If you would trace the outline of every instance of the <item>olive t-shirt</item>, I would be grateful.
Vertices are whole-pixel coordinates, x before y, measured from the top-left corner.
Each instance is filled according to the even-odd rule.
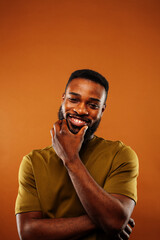
[[[63,218],[80,216],[86,214],[85,210],[82,205],[78,197],[68,174],[68,173],[61,160],[56,154],[52,146],[50,146],[40,150],[35,150],[24,157],[21,163],[19,171],[19,188],[15,208],[15,214],[19,213],[33,211],[42,211],[45,218]],[[94,179],[106,192],[124,195],[132,199],[136,202],[137,200],[137,187],[138,165],[138,159],[136,154],[130,147],[126,146],[120,141],[110,141],[94,136],[94,138],[87,143],[82,149],[80,153],[80,158],[90,174]],[[83,239],[91,240],[89,239],[107,239],[98,233]]]

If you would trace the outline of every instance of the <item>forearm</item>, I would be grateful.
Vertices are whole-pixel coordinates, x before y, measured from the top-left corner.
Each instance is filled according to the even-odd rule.
[[[83,141],[85,132],[87,128],[85,126],[80,129],[78,133],[74,134],[69,131],[66,120],[62,120],[55,123],[51,133],[52,137],[52,141],[53,147],[56,153],[62,161],[67,170],[78,196],[90,219],[94,222],[97,227],[103,229],[108,235],[113,235],[119,232],[124,228],[127,223],[132,212],[134,207],[134,202],[129,197],[114,194],[114,196],[110,194],[105,191],[96,183],[83,164],[78,154],[82,146]]]
[[[94,223],[99,227],[103,228],[104,231],[108,233],[112,232],[118,232],[121,227],[125,225],[128,220],[127,216],[126,216],[122,205],[120,201],[104,191],[94,180],[90,175],[80,159],[76,159],[74,163],[68,163],[66,166],[67,169],[75,189],[87,213]]]
[[[96,228],[95,226],[88,217],[87,215],[82,216],[73,218],[63,218],[49,219],[33,218],[27,219],[26,217],[23,226],[19,232],[19,234],[22,240],[37,240],[35,239],[42,240],[60,240],[58,239],[65,240],[69,239],[71,240],[75,240],[80,238],[94,230]],[[21,222],[23,222],[22,220],[21,218]]]

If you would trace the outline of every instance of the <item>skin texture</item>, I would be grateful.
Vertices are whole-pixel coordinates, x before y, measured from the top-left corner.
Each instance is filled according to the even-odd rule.
[[[43,219],[42,213],[40,212],[29,212],[27,213],[17,214],[16,217],[18,229],[18,234],[19,232],[20,239],[27,240],[50,240],[69,239],[74,240],[78,239],[82,237],[91,231],[93,231],[96,227],[92,222],[87,215],[82,216],[74,218],[69,218],[47,219]]]
[[[71,81],[65,93],[62,98],[62,112],[65,119],[57,121],[51,131],[52,141],[53,148],[62,161],[67,170],[74,187],[81,202],[86,211],[86,215],[74,218],[50,219],[43,219],[41,212],[33,212],[17,214],[17,224],[20,237],[24,239],[77,239],[97,229],[101,229],[113,239],[128,239],[132,230],[129,226],[134,227],[134,221],[130,217],[135,205],[134,201],[128,197],[116,194],[109,194],[102,189],[94,180],[88,172],[81,160],[79,154],[81,148],[84,142],[85,136],[94,125],[99,122],[105,109],[105,90],[103,86],[89,80],[79,78]],[[89,134],[88,138],[92,138],[94,134]]]

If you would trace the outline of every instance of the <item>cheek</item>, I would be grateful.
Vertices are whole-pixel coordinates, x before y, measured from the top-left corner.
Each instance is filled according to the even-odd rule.
[[[92,117],[94,121],[95,119],[95,121],[100,118],[101,118],[102,112],[102,110],[99,110],[99,111],[92,113]]]
[[[66,113],[71,109],[72,109],[71,103],[67,102],[63,102],[62,106],[62,110],[64,117],[66,117]]]
[[[73,103],[66,99],[67,100],[63,103],[65,111],[65,112],[69,111],[75,108],[77,105],[76,103]]]

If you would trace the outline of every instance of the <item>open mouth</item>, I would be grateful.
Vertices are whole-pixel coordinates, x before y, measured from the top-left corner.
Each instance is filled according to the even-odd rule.
[[[72,115],[68,115],[68,117],[67,117],[69,122],[70,122],[73,127],[81,128],[82,127],[87,125],[88,126],[90,122],[90,120],[82,118],[78,116]]]

